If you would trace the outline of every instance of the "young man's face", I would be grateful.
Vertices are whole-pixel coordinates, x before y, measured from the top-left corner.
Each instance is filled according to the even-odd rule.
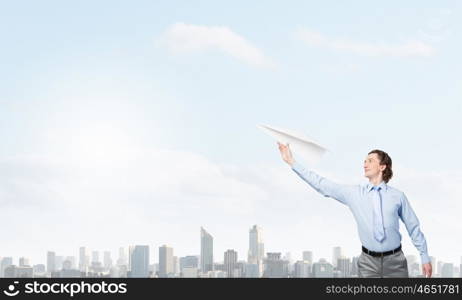
[[[380,160],[377,154],[376,153],[372,153],[367,156],[364,161],[364,173],[365,177],[370,178],[368,179],[373,178],[379,175],[386,167],[385,165],[380,165]]]

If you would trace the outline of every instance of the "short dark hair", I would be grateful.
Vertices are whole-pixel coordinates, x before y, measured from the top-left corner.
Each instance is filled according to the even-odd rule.
[[[386,167],[382,173],[382,177],[386,184],[391,179],[393,175],[392,166],[392,160],[389,155],[385,152],[381,150],[376,149],[371,151],[367,154],[377,154],[378,157],[380,161],[380,165],[385,165]]]

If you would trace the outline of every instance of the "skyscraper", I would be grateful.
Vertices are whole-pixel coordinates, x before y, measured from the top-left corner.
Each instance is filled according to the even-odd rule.
[[[339,258],[343,256],[343,252],[341,247],[334,247],[333,249],[332,264],[335,269],[337,266],[337,262]]]
[[[119,255],[117,260],[117,264],[118,266],[122,266],[127,264],[126,253],[124,247],[119,247]]]
[[[112,263],[111,252],[109,251],[104,251],[103,262],[104,267],[107,271],[108,270],[112,267]]]
[[[128,277],[137,278],[149,277],[149,245],[137,245],[135,246],[130,246],[129,263],[130,272]]]
[[[19,260],[19,266],[22,267],[30,266],[30,262],[28,258],[22,257],[20,257]]]
[[[50,273],[55,271],[56,269],[56,256],[55,252],[49,251],[47,253],[47,272]]]
[[[228,249],[224,254],[224,264],[226,273],[228,278],[231,278],[235,277],[234,275],[236,267],[238,256],[237,252],[231,249]]]
[[[289,274],[289,271],[288,266],[289,262],[286,260],[282,260],[281,257],[281,253],[274,253],[268,252],[265,261],[265,269],[263,275],[263,277],[268,278],[287,278]]]
[[[175,277],[180,274],[179,259],[179,257],[177,256],[173,256],[173,273],[175,276]]]
[[[79,248],[79,270],[82,272],[86,272],[89,265],[89,256],[88,251],[85,246],[84,248],[83,246]]]
[[[11,257],[3,257],[1,261],[0,268],[0,277],[4,277],[4,272],[6,268],[12,265],[13,265],[13,258]]]
[[[343,256],[337,259],[337,270],[341,271],[340,272],[340,277],[350,277],[351,273],[351,265],[350,258]]]
[[[311,268],[312,266],[310,261],[306,260],[301,260],[303,261],[297,261],[294,266],[294,274],[296,278],[306,278],[311,277]]]
[[[202,226],[201,228],[201,271],[202,273],[206,273],[209,271],[213,271],[214,267],[213,258],[213,238]]]
[[[437,273],[439,277],[441,277],[442,267],[444,263],[443,261],[438,261],[437,264]],[[408,260],[409,262],[409,259]]]
[[[100,262],[99,259],[99,251],[95,251],[97,250],[93,251],[92,252],[92,259],[91,263],[94,264],[94,263],[98,263]]]
[[[264,256],[264,244],[262,238],[262,233],[261,228],[256,225],[254,225],[249,231],[249,244],[248,259],[248,263],[258,263],[258,262],[263,260]]]
[[[263,270],[264,249],[264,245],[262,237],[262,232],[261,228],[255,225],[249,230],[249,241],[248,260],[248,264],[253,265],[257,265],[251,269],[256,270],[255,277],[261,277]]]
[[[313,252],[311,251],[303,251],[302,255],[303,259],[303,261],[306,261],[312,264],[313,262]]]
[[[54,271],[58,271],[62,269],[62,265],[64,260],[64,257],[61,255],[56,255],[54,261],[55,261],[54,265],[55,263]]]
[[[164,278],[165,278],[174,273],[174,265],[173,252],[173,248],[166,245],[162,245],[164,246],[159,247],[159,277]]]

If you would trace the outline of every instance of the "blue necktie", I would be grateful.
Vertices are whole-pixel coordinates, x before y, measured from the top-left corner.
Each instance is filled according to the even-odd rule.
[[[382,202],[380,191],[381,187],[374,187],[373,190],[373,230],[374,238],[379,242],[383,241],[385,237],[384,227],[383,223],[382,206],[381,202]]]

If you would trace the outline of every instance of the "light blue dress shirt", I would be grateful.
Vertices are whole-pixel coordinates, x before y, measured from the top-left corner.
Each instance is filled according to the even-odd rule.
[[[335,199],[349,207],[355,218],[357,223],[359,236],[363,246],[370,250],[377,252],[383,252],[395,249],[401,244],[401,235],[399,231],[399,218],[404,223],[413,243],[418,250],[420,254],[422,264],[430,262],[427,250],[427,244],[424,236],[419,227],[419,221],[404,193],[386,184],[382,181],[380,185],[380,191],[382,202],[383,225],[385,230],[385,237],[380,243],[374,238],[373,227],[373,185],[369,183],[358,185],[344,185],[335,183],[305,168],[300,163],[296,162],[291,166],[293,171],[318,192],[327,197]]]

